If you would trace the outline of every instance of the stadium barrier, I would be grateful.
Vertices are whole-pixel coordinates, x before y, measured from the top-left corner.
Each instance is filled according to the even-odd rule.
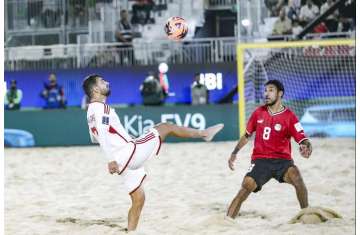
[[[233,62],[236,56],[236,41],[234,37],[224,38],[208,38],[185,40],[178,42],[167,40],[162,40],[150,41],[143,39],[134,39],[132,44],[114,43],[99,43],[77,44],[41,46],[8,47],[4,49],[5,61],[5,71],[41,70],[58,69],[104,68],[117,68],[120,66],[129,67],[137,65],[141,66],[148,65],[156,65],[163,61],[169,64],[193,64]]]
[[[139,106],[123,108],[115,108],[116,113],[119,115],[120,120],[129,134],[135,137],[139,136],[152,126],[160,122],[169,122],[180,125],[201,129],[217,123],[225,123],[225,127],[215,138],[216,141],[234,140],[238,138],[238,112],[236,104],[225,104],[222,105],[184,106],[169,106],[149,107]],[[28,131],[34,136],[35,142],[35,146],[58,146],[87,145],[91,144],[88,129],[86,118],[86,111],[79,109],[71,109],[67,110],[51,110],[41,111],[37,110],[29,111],[5,111],[5,119],[4,127],[10,129],[18,129]],[[179,142],[180,140],[175,138],[169,137],[166,142]],[[193,141],[195,140],[187,139],[183,141]]]

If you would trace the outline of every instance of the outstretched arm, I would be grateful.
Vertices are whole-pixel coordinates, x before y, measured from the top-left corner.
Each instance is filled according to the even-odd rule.
[[[228,160],[228,165],[231,170],[234,170],[234,163],[236,159],[236,156],[239,150],[243,148],[248,142],[248,141],[251,136],[247,133],[245,133],[240,139],[234,149],[232,153],[231,154],[230,158]]]
[[[303,140],[303,141],[299,143],[300,147],[299,149],[301,156],[303,156],[305,158],[309,158],[312,152],[312,146],[309,140],[307,139]]]

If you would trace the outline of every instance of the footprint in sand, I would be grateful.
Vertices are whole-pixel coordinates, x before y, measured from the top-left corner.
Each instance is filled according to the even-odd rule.
[[[242,211],[244,212],[240,212],[239,216],[246,218],[256,218],[261,217],[259,218],[268,220],[271,218],[267,215],[262,213],[260,213],[256,211]]]
[[[56,221],[57,223],[72,224],[76,224],[80,226],[84,226],[101,225],[113,228],[120,228],[121,231],[127,231],[125,230],[127,229],[122,226],[118,225],[118,223],[124,223],[124,220],[121,218],[109,218],[101,219],[89,220],[77,218],[67,217],[65,218],[57,219]]]

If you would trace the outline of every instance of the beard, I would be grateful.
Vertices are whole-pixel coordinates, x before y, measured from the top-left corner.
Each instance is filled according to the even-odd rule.
[[[274,101],[268,100],[268,102],[265,98],[265,105],[268,106],[272,106],[276,103],[278,99],[272,100]]]
[[[111,90],[109,89],[106,91],[105,91],[104,95],[107,97],[109,97],[111,93]]]

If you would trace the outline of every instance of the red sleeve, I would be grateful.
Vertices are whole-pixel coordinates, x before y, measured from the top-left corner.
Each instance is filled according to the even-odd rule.
[[[294,138],[297,143],[299,143],[306,139],[308,139],[307,138],[304,131],[303,126],[302,128],[301,124],[298,119],[294,113],[291,113],[289,128],[291,136]]]
[[[249,120],[248,121],[246,129],[247,134],[251,135],[256,129],[257,119],[257,114],[256,109],[252,114]]]

